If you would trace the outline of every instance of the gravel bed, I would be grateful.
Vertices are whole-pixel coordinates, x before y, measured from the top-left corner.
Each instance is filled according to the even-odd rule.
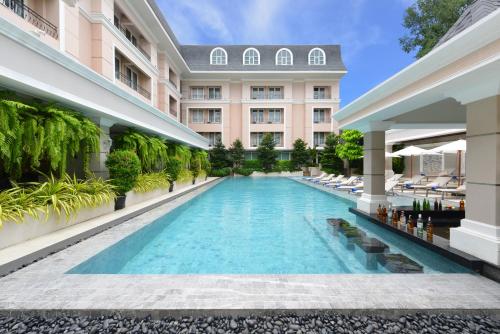
[[[362,316],[331,314],[326,313],[322,314],[297,315],[289,314],[265,316],[231,317],[199,317],[167,318],[160,320],[154,320],[150,318],[132,318],[116,315],[105,317],[64,316],[49,318],[36,316],[16,317],[0,316],[0,333],[65,333],[69,334],[84,333],[226,333],[270,333],[274,334],[283,333],[500,333],[500,321],[487,316],[428,314],[418,314],[402,316],[394,319],[380,316]]]

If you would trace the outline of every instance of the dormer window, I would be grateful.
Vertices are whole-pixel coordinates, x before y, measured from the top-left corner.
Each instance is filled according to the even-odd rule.
[[[248,50],[247,48],[243,54],[243,64],[246,65],[259,65],[260,63],[260,54],[258,50],[254,48],[249,48]]]
[[[293,65],[293,55],[291,51],[288,49],[284,48],[279,50],[278,51],[276,54],[276,65]]]
[[[211,51],[210,58],[210,64],[213,65],[227,65],[227,54],[225,50],[223,48],[217,47]]]
[[[309,65],[325,65],[326,61],[325,53],[322,49],[318,48],[313,48],[309,53],[309,57],[308,55],[309,62],[308,60]]]

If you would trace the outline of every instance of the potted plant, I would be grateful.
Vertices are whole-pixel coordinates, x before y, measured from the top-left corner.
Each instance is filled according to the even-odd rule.
[[[136,153],[129,150],[116,150],[109,154],[105,164],[109,170],[111,181],[110,179],[111,184],[115,186],[117,197],[115,201],[115,210],[119,210],[125,207],[126,192],[131,191],[136,182],[138,176],[141,172],[141,163]]]
[[[196,180],[199,175],[201,171],[201,162],[198,155],[194,154],[193,155],[190,162],[190,170],[192,174],[193,177],[192,182],[193,186],[195,184]]]
[[[174,183],[177,179],[182,169],[182,164],[180,160],[173,158],[171,158],[167,161],[166,166],[166,170],[165,170],[167,174],[168,180],[170,183],[169,188],[169,192],[172,192],[174,189]]]

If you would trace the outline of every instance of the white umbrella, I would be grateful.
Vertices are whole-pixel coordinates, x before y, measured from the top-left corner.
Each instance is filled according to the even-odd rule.
[[[431,150],[431,151],[435,152],[444,153],[457,153],[458,176],[458,180],[459,186],[461,183],[461,153],[466,151],[466,140],[461,139],[456,141],[448,143],[449,144],[442,145]]]
[[[396,158],[400,157],[399,155],[389,152],[385,152],[385,157],[388,158]]]
[[[392,153],[401,156],[409,156],[410,158],[411,173],[410,177],[413,177],[413,156],[430,155],[438,155],[438,153],[437,153],[414,146],[409,146],[401,150]]]

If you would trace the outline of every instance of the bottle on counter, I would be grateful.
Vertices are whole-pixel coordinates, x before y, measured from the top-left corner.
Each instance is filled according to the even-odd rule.
[[[407,229],[407,221],[404,211],[402,211],[401,216],[400,222],[400,226],[399,228],[404,231],[408,230]]]
[[[414,224],[413,219],[411,215],[409,215],[408,220],[407,227],[407,231],[408,233],[413,234]]]
[[[439,210],[439,206],[437,198],[436,198],[434,202],[434,211],[438,211]]]
[[[465,203],[463,199],[461,199],[459,203],[459,209],[460,211],[464,211],[465,209]]]
[[[387,224],[391,224],[392,223],[393,211],[389,208],[388,214],[386,222]]]
[[[385,204],[382,208],[382,216],[381,218],[382,222],[386,222],[385,221],[387,218],[387,207],[386,209]]]
[[[399,219],[398,213],[396,209],[394,209],[392,222],[392,226],[397,227],[397,223]]]
[[[442,211],[442,201],[439,201],[439,203],[438,210],[441,211]]]
[[[427,240],[427,241],[432,242],[433,240],[433,225],[431,221],[431,217],[428,217],[428,220],[426,228]]]
[[[415,212],[417,212],[421,211],[420,201],[417,201],[416,208]]]
[[[418,215],[417,224],[417,237],[422,238],[423,238],[423,223],[422,214],[420,214]]]
[[[381,219],[382,211],[381,203],[380,205],[379,203],[377,210],[377,218],[380,219]]]
[[[413,204],[413,210],[414,212],[417,211],[417,201],[414,197]]]

